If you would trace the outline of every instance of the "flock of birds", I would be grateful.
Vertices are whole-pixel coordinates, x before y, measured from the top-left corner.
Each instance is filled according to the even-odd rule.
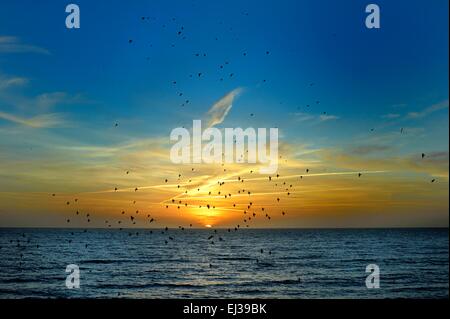
[[[190,184],[194,175],[197,171],[193,167],[191,170],[193,176],[187,177],[185,181],[181,172],[172,179],[176,181],[176,189],[180,192],[162,203],[164,209],[168,209],[174,207],[181,212],[184,209],[190,209],[195,208],[211,210],[231,209],[242,213],[241,222],[232,227],[228,228],[225,231],[229,233],[238,231],[242,228],[249,228],[252,222],[261,216],[268,221],[272,220],[273,216],[269,208],[261,204],[257,204],[256,198],[253,198],[251,189],[246,186],[246,179],[242,176],[237,176],[236,183],[240,186],[235,188],[234,192],[224,191],[223,188],[227,182],[226,180],[218,181],[215,187],[209,187],[212,189],[217,187],[217,190],[206,190],[207,194],[211,199],[204,204],[196,205],[190,203],[196,199],[195,196],[179,199],[179,196],[186,196],[192,192],[200,192],[201,188],[196,186],[190,188],[185,186]],[[121,210],[122,220],[117,220],[115,225],[109,219],[102,220],[107,228],[116,228],[120,231],[127,230],[129,236],[139,236],[140,231],[129,231],[130,228],[140,226],[145,229],[151,224],[156,224],[156,218],[149,214],[143,213],[138,210],[129,211]],[[287,215],[287,211],[282,208],[282,202],[290,196],[295,190],[295,185],[286,183],[286,181],[282,181],[280,174],[266,177],[266,182],[271,183],[277,194],[282,194],[271,199],[277,207],[276,211],[282,210],[277,217],[282,217]],[[156,226],[149,231],[150,235],[154,231],[159,231],[166,236],[163,242],[167,245],[170,242],[175,240],[175,233],[171,234],[168,225],[160,228]],[[216,229],[212,229],[211,233],[207,235],[207,240],[212,246],[217,241],[224,241],[223,235],[219,235]],[[74,217],[79,217],[89,224],[92,217],[90,213],[86,213],[82,214],[79,210],[75,210]],[[178,226],[178,229],[182,231],[193,227],[192,222],[188,225]],[[241,197],[245,195],[249,199],[245,202],[233,200],[236,197]],[[69,200],[64,203],[68,206],[78,203],[78,198],[74,198],[72,204]],[[310,169],[306,168],[303,175],[299,176],[298,181],[310,173]],[[171,181],[170,178],[165,178],[162,182],[167,184]],[[217,198],[222,198],[221,205],[217,206]],[[222,203],[223,199],[229,202],[226,206]],[[135,187],[133,192],[138,192],[140,187]],[[423,159],[427,156],[423,152],[420,157]],[[69,218],[65,221],[69,224],[73,221]],[[363,174],[358,172],[357,177],[361,178]],[[118,187],[114,187],[114,192],[119,191]],[[253,170],[249,170],[248,175],[253,174]],[[430,183],[434,183],[437,179],[432,179]],[[50,196],[57,197],[56,192]],[[224,164],[222,164],[223,170],[225,172]],[[127,176],[131,171],[126,171]],[[133,200],[133,206],[137,200]],[[84,228],[84,233],[88,230]],[[138,220],[142,223],[137,224]]]
[[[195,191],[200,192],[200,188],[189,189],[184,186],[191,183],[193,176],[184,181],[181,172],[177,176],[164,178],[163,183],[167,184],[172,180],[176,180],[177,184],[176,189],[181,193],[169,199],[163,203],[163,210],[174,206],[178,210],[197,208],[203,208],[209,210],[219,210],[225,208],[238,211],[242,214],[241,221],[233,227],[227,228],[224,233],[236,232],[243,228],[248,228],[258,218],[262,216],[269,222],[275,217],[267,206],[257,204],[257,199],[252,196],[252,191],[246,183],[246,176],[237,176],[237,182],[240,186],[235,188],[234,193],[224,190],[227,180],[217,182],[218,190],[206,191],[211,200],[202,205],[193,205],[189,199],[185,200],[179,199],[180,195],[187,195]],[[156,227],[157,219],[151,214],[136,210],[129,211],[121,210],[119,216],[123,219],[112,221],[106,218],[102,221],[105,227],[116,228],[120,231],[127,231],[129,236],[139,236],[143,230],[131,231],[131,229],[140,226],[144,228],[155,225],[149,230],[144,231],[151,233],[160,231],[164,236],[164,245],[175,240],[176,232],[171,233],[168,226]],[[270,183],[277,190],[279,195],[272,199],[281,211],[280,218],[288,214],[286,210],[282,208],[283,201],[291,195],[295,189],[294,184],[288,184],[280,178],[280,174],[272,176],[267,176],[266,183]],[[217,69],[220,73],[218,81],[222,82],[226,78],[233,79],[237,74],[232,71],[224,72],[231,64],[230,59],[217,62]],[[89,213],[84,213],[75,208],[72,216],[65,220],[69,227],[75,219],[90,224],[94,217]],[[188,106],[191,102],[186,93],[178,87],[180,81],[172,79],[171,84],[174,88],[177,97],[182,99],[181,106]],[[217,229],[212,229],[205,239],[212,245],[225,240],[225,235],[218,233]],[[175,35],[178,40],[184,41],[188,39],[185,26],[179,25]],[[189,73],[188,78],[204,78],[205,72],[199,69],[196,73]],[[192,52],[195,58],[208,58],[208,52]],[[30,239],[23,234],[22,240],[17,240],[17,246],[30,243]],[[217,197],[221,197],[227,202],[227,206],[216,207]],[[72,201],[65,201],[66,206],[77,206],[79,199],[74,197]],[[248,197],[245,203],[234,200],[235,197],[242,197],[244,195]],[[313,102],[305,105],[308,109],[313,105],[321,105],[320,99]],[[192,222],[191,224],[177,227],[182,231],[193,227]],[[260,53],[266,56],[271,56],[271,50],[266,50]],[[140,17],[143,22],[151,21],[152,17]],[[241,55],[243,59],[248,57],[248,51],[243,51]],[[133,39],[129,39],[127,44],[132,45],[137,42]],[[307,84],[311,87],[316,85],[313,81]],[[426,153],[421,153],[421,159],[426,158]],[[305,169],[304,174],[310,174],[310,169]],[[58,195],[54,192],[51,196],[58,199]],[[264,249],[258,250],[261,255],[265,253]],[[119,187],[113,187],[114,192],[119,191]],[[135,187],[133,192],[138,192],[140,187]],[[358,173],[356,177],[361,178],[363,173]],[[404,134],[405,130],[401,128],[399,133]],[[262,79],[260,83],[266,83],[267,79]],[[160,27],[165,29],[168,25],[164,24]],[[192,175],[198,172],[192,168]],[[119,123],[115,122],[114,127],[119,127]],[[131,171],[127,170],[124,174],[129,175]],[[327,111],[323,111],[322,115],[327,115]],[[250,117],[254,117],[255,113],[250,113]],[[177,23],[174,17],[171,22]],[[215,37],[215,41],[219,41],[219,37]],[[151,60],[148,55],[145,60]],[[224,166],[222,172],[227,172]],[[253,175],[253,170],[247,173]],[[431,184],[437,181],[433,178]],[[87,227],[82,232],[88,232]],[[270,249],[267,254],[272,255]],[[175,48],[175,43],[170,45]],[[374,132],[374,127],[369,131]],[[132,204],[137,204],[135,199]],[[242,14],[248,16],[246,12]],[[229,32],[233,32],[232,27]],[[303,178],[303,174],[299,179]]]
[[[179,194],[163,202],[163,206],[168,210],[171,206],[175,206],[177,210],[193,208],[205,208],[209,210],[229,208],[242,212],[242,224],[238,224],[219,233],[217,229],[212,229],[205,239],[213,246],[217,241],[221,242],[225,240],[224,234],[232,232],[236,232],[242,228],[248,228],[252,222],[259,216],[262,216],[270,222],[273,216],[269,213],[269,209],[262,205],[257,205],[255,201],[252,197],[252,191],[245,186],[245,178],[241,176],[237,176],[237,182],[241,187],[237,187],[234,194],[220,190],[222,186],[226,185],[226,181],[217,181],[218,192],[208,191],[208,195],[212,198],[208,203],[196,206],[189,203],[189,199],[185,201],[176,199],[178,196],[188,194],[190,190],[186,188]],[[160,227],[155,227],[148,230],[148,225],[156,223],[156,219],[150,214],[144,214],[138,210],[128,213],[123,209],[120,214],[123,218],[114,224],[108,219],[103,220],[104,225],[109,228],[116,228],[120,231],[127,231],[129,237],[134,236],[138,236],[143,232],[150,234],[154,232],[160,232],[164,238],[164,244],[167,245],[171,242],[175,241],[176,232],[171,232],[168,226]],[[274,188],[278,188],[284,196],[273,198],[273,201],[278,204],[283,201],[283,198],[288,198],[295,189],[293,184],[288,184],[280,179],[281,175],[277,174],[273,176],[267,176],[266,183],[272,183]],[[82,213],[76,208],[72,217],[65,220],[69,226],[72,223],[73,219],[77,217],[88,224],[92,222],[93,216],[89,213]],[[14,240],[10,239],[10,244],[15,244],[19,248],[24,248],[31,244],[31,238],[22,233],[22,238]],[[184,181],[180,172],[174,179],[178,183],[176,188],[179,190],[192,181],[192,175],[188,180]],[[227,207],[223,206],[218,207],[214,204],[217,200],[217,196],[224,197],[222,198],[231,202]],[[243,203],[234,201],[236,195],[240,196],[243,195],[248,196],[248,202]],[[79,202],[79,198],[74,198],[73,201],[64,201],[66,206],[76,206]],[[179,231],[183,231],[194,226],[191,222],[188,226],[178,226]],[[265,250],[261,248],[258,253],[268,256],[272,255],[272,251],[268,250],[265,254]],[[263,266],[269,263],[256,257],[256,263]],[[21,252],[19,255],[20,260],[19,267],[21,267],[24,256]],[[282,209],[279,216],[282,217],[288,213]],[[170,182],[170,178],[165,178],[162,182],[166,184]],[[304,172],[305,176],[311,171],[307,167]],[[423,152],[420,158],[425,159],[427,155]],[[52,192],[51,196],[57,199],[58,195]],[[139,192],[139,187],[134,187],[134,192]],[[87,233],[89,228],[84,228],[82,232]],[[142,230],[132,230],[133,227],[138,227]],[[193,173],[198,172],[192,167],[191,172]],[[193,190],[200,193],[200,187]],[[358,173],[357,177],[362,178],[362,173]],[[248,175],[253,174],[253,170],[249,170]],[[118,187],[114,187],[114,192],[118,192]],[[432,178],[431,183],[436,182],[436,179]],[[72,239],[68,239],[68,244],[72,243]],[[303,175],[300,175],[299,180],[303,180]],[[84,248],[88,248],[89,244],[87,242]],[[125,174],[129,175],[131,171],[126,171]],[[138,201],[133,200],[133,206]],[[73,230],[70,235],[76,235]],[[137,225],[138,220],[143,222]],[[36,248],[39,248],[39,244],[36,244]],[[214,267],[210,263],[208,267]],[[222,171],[226,171],[225,167]]]

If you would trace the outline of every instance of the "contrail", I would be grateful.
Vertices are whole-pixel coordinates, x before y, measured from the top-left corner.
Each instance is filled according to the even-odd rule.
[[[380,170],[378,171],[362,171],[340,172],[314,173],[300,174],[281,176],[275,179],[280,180],[289,179],[301,177],[305,178],[310,177],[331,176],[340,175],[352,175],[360,173],[363,174],[378,174],[387,173],[391,171],[385,170]],[[167,184],[153,185],[133,187],[125,188],[116,190],[112,189],[89,192],[71,193],[72,194],[99,194],[103,193],[126,192],[134,192],[136,187],[139,190],[151,189],[168,188],[178,188],[178,185],[181,187],[192,186],[188,183],[182,183],[184,184]],[[243,174],[248,170],[243,170],[236,173],[227,174],[222,178],[217,178],[215,180],[198,187],[201,188],[207,188],[211,186],[216,185],[218,181],[226,182],[230,183],[241,182],[241,180],[235,179],[230,179],[231,177]],[[254,181],[267,180],[269,176],[265,177],[244,178],[245,181]]]
[[[371,174],[386,173],[390,171],[366,171],[338,172],[320,173],[310,174],[304,175],[300,174],[284,176],[277,177],[278,180],[283,179],[288,179],[302,177],[300,176],[307,177],[329,176],[338,175],[355,175],[360,173],[363,174]],[[267,180],[269,177],[258,177],[256,178],[249,178],[243,179],[246,181],[250,181]],[[284,194],[287,192],[273,192],[269,193],[252,193],[252,195],[265,195]],[[161,202],[163,204],[174,199],[179,198],[185,194],[181,193],[173,197],[168,199]],[[227,179],[226,178],[221,181],[232,182],[240,182],[242,181],[237,179],[233,180]],[[211,182],[201,187],[208,187],[216,184],[216,182]],[[211,196],[207,197],[203,196],[203,198],[223,198],[223,196]],[[232,195],[235,197],[250,196],[246,194],[240,194],[238,195]],[[199,199],[200,197],[193,196],[191,197],[185,197],[181,199],[185,199],[194,198]],[[293,191],[292,194],[306,192],[304,191]],[[234,174],[228,174],[231,176],[241,175],[238,173]]]

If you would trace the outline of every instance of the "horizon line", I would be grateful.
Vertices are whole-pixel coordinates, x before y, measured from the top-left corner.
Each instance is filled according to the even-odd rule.
[[[266,227],[254,227],[250,228],[246,227],[241,227],[236,230],[384,230],[389,229],[393,230],[400,229],[449,229],[449,226],[387,226],[385,227]],[[120,228],[114,227],[115,228],[103,227],[64,227],[42,226],[38,227],[32,226],[0,226],[0,230],[7,229],[44,229],[67,230],[115,230],[119,231],[124,230],[165,230],[165,227],[142,228],[124,227]],[[211,230],[215,229],[226,230],[230,229],[234,230],[235,226],[231,227],[184,227],[184,230]],[[178,227],[166,227],[170,230],[182,230]]]

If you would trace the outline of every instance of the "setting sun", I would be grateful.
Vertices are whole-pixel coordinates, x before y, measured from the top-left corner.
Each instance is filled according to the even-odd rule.
[[[164,307],[140,302],[151,316],[154,310],[175,317],[277,317],[286,300],[296,314],[306,299],[449,299],[449,107],[448,0],[354,1],[313,0],[225,1],[192,0],[112,1],[64,1],[0,0],[0,304],[7,299],[60,300],[113,299],[114,306],[130,299],[161,299]],[[297,306],[290,301],[297,298],[302,300]]]

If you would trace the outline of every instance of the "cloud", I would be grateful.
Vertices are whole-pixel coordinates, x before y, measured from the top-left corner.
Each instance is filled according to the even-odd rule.
[[[315,116],[312,115],[307,113],[299,112],[298,113],[294,113],[295,119],[300,122],[308,121],[311,120],[315,119]]]
[[[340,118],[339,117],[334,115],[320,115],[319,118],[321,122],[332,120],[336,120]]]
[[[447,100],[441,102],[428,107],[419,112],[412,112],[408,113],[407,118],[412,119],[422,118],[429,115],[430,114],[440,110],[445,109],[449,107],[449,101]]]
[[[320,115],[316,115],[300,112],[296,113],[294,113],[295,119],[298,121],[303,122],[310,121],[314,121],[317,123],[315,124],[322,122],[339,119],[341,117],[334,115],[328,115],[324,114]]]
[[[57,106],[64,105],[84,103],[91,103],[80,94],[71,94],[64,92],[47,92],[31,97],[20,94],[9,92],[5,90],[1,91],[1,79],[0,82],[0,97],[3,104],[9,106],[19,109],[25,113],[28,112],[49,113],[51,109]]]
[[[329,149],[327,150],[323,150],[320,154],[325,162],[329,163],[335,167],[343,169],[348,169],[357,170],[361,169],[368,170],[385,170],[397,173],[424,173],[433,176],[439,176],[448,178],[448,166],[449,164],[448,151],[442,151],[430,152],[430,157],[428,158],[422,159],[420,154],[398,155],[394,156],[376,157],[369,157],[364,154],[349,153],[338,150]]]
[[[22,43],[19,38],[12,36],[0,36],[0,53],[26,53],[51,54],[47,49],[33,45]]]
[[[50,93],[45,93],[41,94],[36,97],[35,102],[36,106],[42,109],[46,109],[50,108],[59,103],[64,102],[71,102],[69,101],[76,98],[69,97],[65,92],[52,92]]]
[[[28,81],[28,79],[20,77],[4,78],[0,77],[0,90],[2,89],[6,89],[10,87],[17,86],[21,86],[27,83]]]
[[[34,128],[51,128],[64,126],[67,124],[61,114],[55,113],[44,114],[40,115],[30,118],[23,118],[9,113],[1,112],[0,110],[0,118],[11,122],[23,125]]]
[[[232,108],[232,104],[235,98],[242,92],[242,88],[238,88],[233,90],[227,94],[215,103],[207,113],[206,116],[207,127],[209,128],[222,123],[230,110]]]

